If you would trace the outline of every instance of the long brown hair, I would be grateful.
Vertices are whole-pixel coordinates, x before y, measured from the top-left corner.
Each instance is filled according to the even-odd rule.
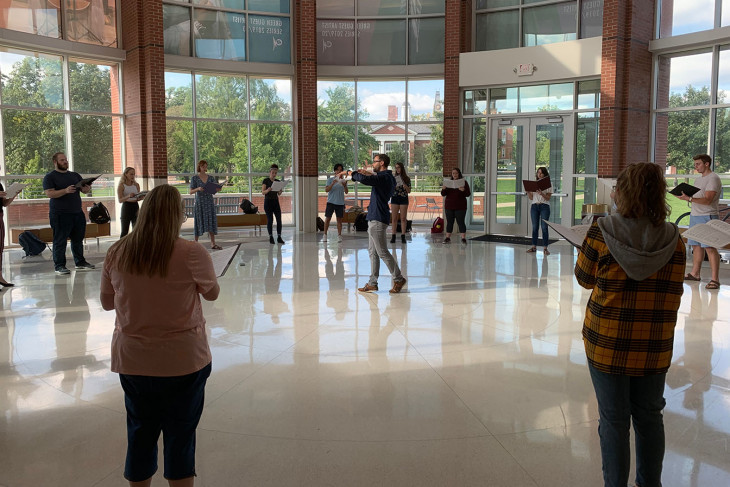
[[[118,271],[138,275],[166,277],[175,242],[178,238],[182,221],[183,210],[181,197],[179,191],[174,187],[166,184],[153,188],[146,197],[140,211],[137,223],[129,234],[121,239],[110,248],[107,256]]]
[[[123,191],[124,187],[129,181],[128,177],[128,173],[131,171],[135,171],[135,168],[130,166],[125,169],[121,178],[118,187],[118,191]]]
[[[405,185],[410,187],[411,183],[410,177],[408,175],[405,167],[403,163],[399,162],[395,164],[396,168],[400,167],[401,171],[400,176],[402,180]],[[396,172],[397,174],[397,169]]]
[[[620,172],[617,180],[615,200],[618,212],[626,218],[633,218],[648,217],[653,225],[657,226],[664,222],[672,209],[666,204],[666,183],[661,166],[647,161],[630,165]]]

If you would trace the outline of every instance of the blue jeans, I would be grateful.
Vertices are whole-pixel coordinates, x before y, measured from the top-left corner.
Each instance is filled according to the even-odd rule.
[[[536,247],[538,242],[538,235],[540,226],[542,227],[543,247],[547,248],[549,239],[548,228],[547,222],[550,217],[550,204],[531,204],[532,238],[532,243],[533,247]]]
[[[195,476],[195,463],[196,429],[204,407],[204,388],[211,371],[211,363],[198,371],[184,376],[166,377],[143,376],[120,374],[120,381],[125,394],[125,405],[127,413],[127,430],[128,444],[124,475],[127,480],[134,482],[140,482],[153,476],[157,469],[157,460],[158,454],[157,443],[161,431],[163,433],[164,447],[164,477],[173,481]]]
[[[56,270],[66,267],[66,254],[67,240],[71,239],[71,249],[75,264],[78,265],[85,262],[83,251],[83,240],[85,236],[86,226],[86,220],[83,212],[73,213],[57,213],[51,212],[49,215],[50,225],[53,231],[53,246],[52,251],[55,268]]]
[[[385,262],[394,280],[400,282],[405,280],[401,273],[398,265],[394,258],[387,248],[386,232],[389,225],[373,219],[368,222],[368,248],[371,264],[371,273],[369,281],[369,285],[377,285],[379,276],[380,258]]]
[[[599,431],[602,459],[602,467],[605,487],[627,487],[630,467],[630,424],[633,420],[635,439],[636,461],[636,487],[661,487],[661,477],[665,446],[665,438],[662,411],[665,405],[664,392],[666,374],[660,374],[644,376],[630,376],[609,374],[599,371],[589,364],[589,370],[598,402],[599,416]]]

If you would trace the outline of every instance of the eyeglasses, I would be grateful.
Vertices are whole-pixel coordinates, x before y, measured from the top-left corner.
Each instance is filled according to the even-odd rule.
[[[373,162],[375,163],[376,162],[381,162],[381,160],[376,160],[374,158]]]

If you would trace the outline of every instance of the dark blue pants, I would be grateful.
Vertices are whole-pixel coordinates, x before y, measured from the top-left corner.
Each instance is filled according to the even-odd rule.
[[[52,251],[55,268],[56,270],[66,267],[66,254],[67,240],[71,239],[71,249],[75,264],[78,265],[85,262],[83,251],[83,240],[85,236],[86,224],[86,220],[83,212],[73,213],[57,213],[51,212],[49,215],[50,224],[53,231],[53,247]]]
[[[273,227],[273,217],[276,216],[276,223],[277,233],[280,237],[282,229],[282,215],[280,205],[278,199],[264,199],[264,210],[267,217],[267,230],[270,237],[272,235]]]
[[[549,239],[547,220],[549,222],[550,214],[550,204],[532,204],[531,207],[532,233],[532,243],[533,247],[537,246],[539,230],[542,227],[543,247],[547,248]]]
[[[120,221],[121,219],[121,227],[120,238],[125,236],[129,233],[130,222],[133,228],[136,223],[139,210],[139,204],[136,202],[123,202],[122,204]]]
[[[609,374],[599,371],[589,364],[589,369],[597,399],[599,412],[599,431],[602,459],[602,467],[605,487],[625,487],[628,482],[630,467],[630,427],[632,420],[635,434],[636,468],[636,485],[643,487],[661,487],[661,477],[663,460],[665,449],[665,438],[662,411],[665,406],[664,391],[666,374],[660,374],[644,376],[630,376]]]
[[[157,377],[120,374],[120,381],[125,394],[125,404],[127,412],[127,427],[128,445],[124,475],[127,480],[134,482],[140,482],[153,476],[157,469],[157,460],[158,454],[157,443],[161,431],[163,433],[164,447],[164,475],[167,480],[178,480],[195,476],[195,461],[196,431],[204,406],[204,388],[211,371],[211,363],[193,374],[173,377]]]

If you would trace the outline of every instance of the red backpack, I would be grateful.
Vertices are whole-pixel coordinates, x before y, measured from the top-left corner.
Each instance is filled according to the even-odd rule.
[[[431,233],[442,233],[444,230],[444,222],[443,218],[439,217],[437,217],[432,224]]]

